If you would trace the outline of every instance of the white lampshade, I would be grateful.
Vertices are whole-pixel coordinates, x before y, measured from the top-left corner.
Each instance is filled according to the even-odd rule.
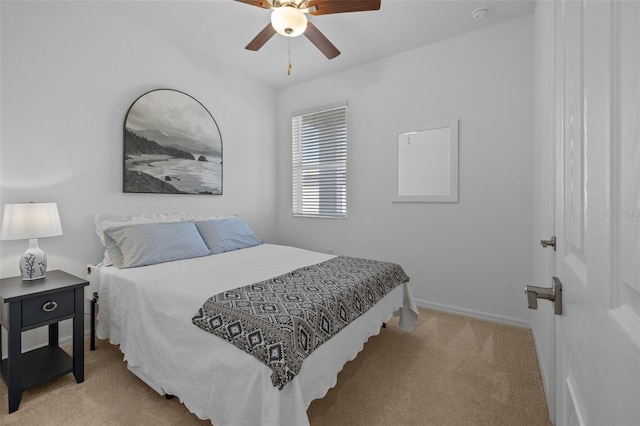
[[[38,247],[37,238],[51,237],[62,235],[62,228],[56,203],[22,203],[18,204],[5,204],[0,231],[0,240],[14,240],[29,239],[29,247],[21,256],[19,267],[23,280],[37,280],[45,277],[47,262],[46,253]]]
[[[63,234],[59,215],[56,203],[22,203],[18,204],[5,204],[0,233],[1,240],[15,240],[39,238],[58,236]]]
[[[307,27],[307,17],[302,11],[292,6],[283,6],[273,10],[271,17],[271,22],[273,27],[279,34],[290,37],[295,37],[303,34]]]

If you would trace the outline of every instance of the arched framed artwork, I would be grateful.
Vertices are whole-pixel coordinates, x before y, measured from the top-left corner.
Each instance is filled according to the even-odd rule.
[[[126,114],[124,125],[124,147],[123,192],[130,193],[152,193],[222,195],[223,185],[223,155],[221,134],[213,117],[201,103],[191,96],[179,91],[170,89],[158,89],[146,93],[135,100]]]

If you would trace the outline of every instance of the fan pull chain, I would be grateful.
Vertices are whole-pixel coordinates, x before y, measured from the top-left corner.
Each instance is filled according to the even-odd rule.
[[[291,40],[289,37],[288,42],[288,66],[287,75],[290,76],[291,74],[292,65],[291,56]]]

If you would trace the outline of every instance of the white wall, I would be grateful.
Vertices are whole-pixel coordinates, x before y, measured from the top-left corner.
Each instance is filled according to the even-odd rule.
[[[531,279],[532,174],[531,170],[532,112],[532,19],[531,15],[404,53],[281,91],[278,95],[278,122],[279,198],[278,231],[280,242],[325,252],[331,249],[336,253],[399,262],[410,276],[414,294],[422,304],[523,325],[529,321],[523,287]],[[291,215],[291,181],[290,112],[330,104],[342,100],[348,100],[348,218],[344,220],[296,218]],[[394,187],[394,128],[434,122],[452,118],[460,119],[459,203],[391,204]]]
[[[91,221],[95,212],[184,211],[193,213],[236,212],[246,219],[263,239],[342,254],[401,262],[412,279],[415,296],[424,304],[515,323],[528,322],[522,287],[531,280],[531,249],[532,17],[521,18],[392,57],[276,93],[273,89],[242,77],[208,56],[197,56],[141,20],[150,4],[146,2],[1,2],[1,57],[0,204],[29,201],[56,201],[60,210],[65,235],[39,241],[49,256],[50,269],[63,269],[82,276],[85,264],[101,260],[102,252]],[[142,93],[157,88],[173,88],[191,94],[208,108],[220,126],[224,148],[224,196],[122,194],[122,125],[127,108]],[[345,220],[321,220],[292,218],[291,209],[289,112],[346,99],[349,103],[349,217]],[[451,204],[392,204],[394,128],[449,119],[460,119],[460,203]],[[0,242],[0,277],[16,275],[19,254],[26,248],[26,241]]]
[[[211,57],[195,55],[136,17],[148,15],[152,19],[152,4],[147,2],[1,2],[1,89],[0,204],[33,201],[54,201],[58,203],[64,235],[40,240],[40,246],[48,253],[50,270],[61,269],[82,276],[85,264],[102,260],[102,249],[93,230],[93,215],[100,211],[128,213],[162,211],[183,211],[199,214],[235,212],[248,221],[257,234],[269,242],[276,238],[276,139],[275,90],[239,76]],[[170,88],[184,91],[199,100],[213,114],[222,134],[224,154],[224,194],[219,196],[134,194],[122,194],[123,122],[128,108],[139,95],[156,88]],[[16,276],[19,254],[27,248],[27,241],[2,241],[0,245],[0,277]]]
[[[1,202],[54,201],[58,203],[65,236],[41,240],[40,244],[49,254],[52,268],[64,266],[79,274],[84,264],[101,260],[101,248],[93,232],[92,217],[97,211],[136,212],[142,211],[237,212],[246,218],[261,236],[269,240],[274,240],[276,181],[274,90],[226,70],[211,57],[196,62],[178,46],[127,16],[135,8],[149,7],[144,3],[92,2],[2,3],[2,55]],[[171,88],[183,91],[198,99],[213,114],[222,134],[224,154],[224,194],[220,196],[122,194],[123,122],[128,108],[139,95],[156,88]],[[18,256],[26,247],[26,242],[2,242],[2,276],[15,275]],[[250,116],[251,126],[245,123]]]

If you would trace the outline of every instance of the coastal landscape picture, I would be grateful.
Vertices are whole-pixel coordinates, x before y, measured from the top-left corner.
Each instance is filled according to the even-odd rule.
[[[209,195],[222,195],[222,143],[220,131],[213,117],[205,107],[194,98],[182,92],[169,89],[159,89],[148,92],[141,96],[131,105],[125,119],[124,132],[124,166],[123,191],[130,193],[200,194]]]

